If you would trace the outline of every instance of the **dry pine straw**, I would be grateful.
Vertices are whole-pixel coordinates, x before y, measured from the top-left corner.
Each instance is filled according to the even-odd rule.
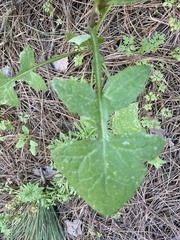
[[[113,7],[102,26],[100,30],[101,35],[108,38],[108,42],[101,45],[101,52],[104,56],[106,64],[111,74],[115,73],[129,65],[134,65],[136,61],[145,58],[159,70],[159,63],[163,62],[165,67],[160,69],[164,76],[164,82],[167,86],[165,93],[160,93],[158,101],[154,103],[152,114],[159,119],[166,138],[170,138],[175,146],[166,145],[161,157],[168,162],[158,169],[148,166],[148,172],[145,180],[133,198],[119,212],[119,217],[101,217],[76,196],[69,203],[58,203],[59,218],[64,228],[67,239],[72,239],[66,231],[64,223],[67,219],[72,221],[79,218],[82,222],[82,235],[77,239],[132,240],[168,240],[180,235],[180,213],[179,200],[180,192],[179,185],[180,144],[179,140],[180,130],[179,103],[177,99],[180,94],[180,67],[178,62],[170,57],[169,53],[176,47],[180,45],[180,39],[179,32],[171,32],[168,23],[168,19],[174,12],[177,16],[178,9],[167,9],[163,7],[161,1],[155,1],[146,3],[129,5],[120,7]],[[68,129],[73,129],[73,121],[77,120],[76,116],[71,115],[59,101],[49,85],[49,80],[58,77],[68,78],[72,76],[84,77],[90,80],[91,64],[90,66],[91,57],[89,53],[85,58],[83,67],[75,68],[71,57],[69,67],[65,73],[55,72],[50,65],[42,68],[37,71],[46,79],[49,90],[45,93],[34,91],[23,82],[17,82],[16,90],[20,98],[21,104],[19,108],[14,108],[2,106],[5,110],[0,116],[0,120],[4,119],[10,120],[15,129],[8,132],[4,142],[0,145],[2,153],[0,157],[0,181],[5,182],[9,176],[15,186],[20,186],[24,179],[33,180],[32,169],[36,167],[42,167],[49,164],[51,160],[48,148],[52,138],[57,138],[60,131],[67,133]],[[0,33],[1,38],[6,44],[0,46],[1,66],[8,64],[16,74],[19,69],[19,54],[27,43],[34,50],[37,63],[51,56],[72,50],[72,45],[67,43],[62,37],[67,31],[82,35],[87,29],[87,22],[90,16],[92,1],[53,1],[56,7],[57,16],[61,18],[62,26],[57,26],[49,15],[43,11],[43,1],[34,1],[30,0],[22,3],[18,8],[13,10],[9,16]],[[150,37],[156,31],[165,34],[165,44],[159,48],[157,52],[139,56],[135,54],[128,58],[122,53],[116,52],[123,35],[134,35],[136,45],[145,37]],[[15,148],[21,126],[18,117],[20,111],[29,114],[28,126],[34,138],[39,144],[37,157],[33,157],[26,148],[20,150]],[[139,98],[140,115],[146,114],[141,107],[145,104],[143,96],[150,91],[157,93],[157,87],[148,82],[144,92]],[[0,26],[11,7],[11,1],[3,1],[0,5]],[[159,112],[162,107],[168,107],[173,114],[171,118],[163,118]],[[0,211],[4,211],[4,207],[10,198],[7,194],[1,194]],[[101,238],[96,237],[98,232],[102,234]]]

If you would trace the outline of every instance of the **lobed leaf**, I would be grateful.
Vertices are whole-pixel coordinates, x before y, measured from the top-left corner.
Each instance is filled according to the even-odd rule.
[[[164,145],[164,141],[158,136],[140,133],[138,134],[126,134],[119,136],[114,136],[106,140],[101,139],[93,141],[75,141],[59,146],[52,151],[52,157],[58,169],[68,180],[70,184],[89,205],[102,215],[112,215],[131,198],[143,180],[146,173],[146,169],[144,165],[141,161],[141,159],[152,159],[159,154],[160,150]]]
[[[74,113],[79,114],[83,116],[90,117],[93,119],[97,119],[98,115],[98,110],[96,93],[94,91],[90,86],[90,85],[85,82],[77,82],[72,80],[56,79],[58,80],[53,80],[51,81],[51,85],[57,93],[59,98],[63,101],[66,106],[67,106],[68,110]]]
[[[109,113],[113,113],[111,112],[121,109],[119,108],[127,107],[131,102],[135,101],[138,95],[143,91],[145,83],[148,79],[150,70],[150,66],[146,65],[142,65],[138,66],[128,67],[126,69],[109,78],[107,83],[103,91],[103,95],[102,100],[107,107]]]

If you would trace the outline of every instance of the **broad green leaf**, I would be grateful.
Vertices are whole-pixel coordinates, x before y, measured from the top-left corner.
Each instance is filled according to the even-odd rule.
[[[15,107],[19,106],[19,100],[15,91],[12,85],[12,82],[8,82],[2,86],[0,86],[0,104],[10,105],[11,106]]]
[[[17,143],[16,146],[16,148],[23,148],[25,144],[25,141],[24,141],[20,139]]]
[[[41,76],[39,74],[35,73],[32,71],[24,72],[24,74],[23,74],[22,70],[20,73],[22,74],[22,78],[21,79],[23,80],[27,83],[35,90],[47,90],[46,84],[45,83]]]
[[[74,43],[76,43],[74,44],[80,45],[85,42],[91,38],[89,34],[83,34],[85,35],[80,35],[72,38],[68,41]]]
[[[90,85],[85,82],[78,82],[71,80],[57,79],[59,80],[52,80],[51,83],[52,86],[57,93],[59,98],[62,100],[67,107],[69,111],[88,117],[92,117],[92,119],[97,119],[98,112],[97,99],[96,94],[92,88],[91,89]]]
[[[70,184],[87,203],[98,212],[103,215],[112,215],[131,198],[143,180],[146,173],[146,169],[144,165],[141,161],[141,159],[149,160],[152,159],[160,153],[160,149],[164,146],[164,141],[158,136],[140,133],[138,134],[126,134],[119,136],[114,136],[106,140],[101,139],[93,141],[75,141],[59,146],[52,151],[52,157],[58,169],[68,180]]]
[[[20,64],[21,70],[27,70],[34,66],[35,63],[34,54],[31,48],[29,48],[31,47],[27,45],[24,49],[20,54]]]
[[[24,124],[22,127],[22,132],[23,130],[24,134],[28,135],[29,134],[29,130]]]
[[[110,114],[112,112],[128,106],[131,102],[135,101],[138,95],[144,90],[144,86],[146,82],[148,79],[150,70],[150,66],[141,65],[139,66],[127,67],[126,69],[109,78],[107,83],[104,88],[102,100],[106,106]]]
[[[125,133],[132,133],[145,132],[145,129],[142,127],[138,118],[138,104],[137,102],[129,105],[128,107],[120,109],[121,110],[116,111],[112,121],[112,129],[114,133],[119,135]]]
[[[9,82],[10,78],[7,77],[0,73],[0,87]]]

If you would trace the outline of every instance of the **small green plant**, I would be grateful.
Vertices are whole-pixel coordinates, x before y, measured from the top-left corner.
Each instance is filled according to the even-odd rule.
[[[98,238],[102,237],[102,233],[98,232],[97,231],[97,236]]]
[[[144,97],[147,101],[151,101],[152,102],[157,100],[158,95],[154,94],[156,93],[150,92]]]
[[[160,122],[156,119],[158,118],[151,119],[151,120],[147,117],[142,117],[141,121],[142,127],[146,128],[153,129],[153,128],[158,130],[159,128],[160,130]]]
[[[162,80],[164,75],[158,70],[153,71],[155,72],[150,76],[151,81],[154,82],[158,83],[162,81],[160,80]]]
[[[83,56],[78,55],[75,57],[74,58],[75,67],[80,66],[82,66]]]
[[[179,7],[180,9],[180,5],[179,0],[166,0],[163,4],[164,7],[172,8],[176,3],[178,9]]]
[[[46,1],[43,5],[44,11],[50,14],[51,17],[53,17],[54,13],[54,8],[52,4],[52,0],[50,0]]]
[[[18,192],[17,196],[20,202],[24,202],[25,203],[29,202],[34,203],[38,203],[41,198],[42,198],[43,192],[43,187],[39,187],[39,184],[38,183],[34,184],[36,183],[26,183],[28,184],[23,184],[20,188],[19,192]]]
[[[170,19],[169,17],[169,26],[171,27],[171,31],[179,31],[180,29],[180,20],[176,19],[178,18],[171,17]]]
[[[37,155],[36,154],[36,148],[38,145],[38,143],[31,139],[31,136],[29,134],[29,130],[24,124],[22,127],[22,132],[24,133],[18,133],[19,140],[18,141],[16,145],[16,148],[22,148],[24,147],[26,143],[28,143],[30,147],[29,148],[30,151],[33,156]]]
[[[158,92],[160,92],[164,93],[167,88],[167,86],[163,83],[161,83],[158,89]]]
[[[148,103],[144,105],[143,108],[147,111],[148,111],[152,110],[152,105],[153,107],[152,103]]]
[[[25,113],[21,112],[19,114],[19,118],[22,123],[26,124],[29,118],[29,115]]]
[[[49,185],[47,185],[41,198],[42,207],[43,206],[49,208],[49,206],[55,206],[57,200],[61,202],[66,202],[70,200],[72,196],[74,196],[76,193],[72,187],[70,187],[68,181],[62,176],[63,175],[59,173],[55,175]]]
[[[150,40],[147,40],[147,38],[143,38],[143,39],[140,43],[141,46],[139,50],[137,51],[140,53],[148,52],[147,53],[153,52],[153,53],[157,51],[157,49],[160,45],[164,44],[165,35],[164,34],[160,34],[157,32],[156,31]]]
[[[177,47],[174,49],[175,50],[170,53],[171,54],[173,58],[178,59],[176,60],[180,61],[180,47]]]
[[[171,111],[167,108],[166,109],[165,107],[161,109],[161,113],[165,118],[169,118],[173,116],[172,115]]]
[[[119,46],[118,51],[119,52],[125,52],[128,57],[134,52],[136,51],[136,48],[134,44],[134,38],[133,36],[127,37],[128,36],[123,36],[123,44]]]
[[[1,131],[5,131],[12,130],[14,128],[10,121],[8,120],[1,120],[0,123],[0,129]]]
[[[1,213],[0,218],[0,233],[5,235],[7,237],[9,236],[11,232],[8,226],[12,221],[13,217],[13,215],[8,213]]]

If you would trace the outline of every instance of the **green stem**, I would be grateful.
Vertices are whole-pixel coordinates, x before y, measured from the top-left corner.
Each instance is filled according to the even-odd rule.
[[[98,124],[98,134],[100,139],[104,139],[103,140],[108,138],[107,129],[107,125],[108,113],[106,112],[106,108],[103,104],[102,95],[102,74],[103,58],[100,53],[97,35],[96,29],[95,28],[90,30],[92,42],[93,52],[93,66],[95,77],[96,84],[97,90],[97,95],[99,111],[99,118],[100,120]]]
[[[98,32],[100,27],[107,15],[111,7],[112,6],[107,6],[109,7],[106,7],[104,11],[102,16],[99,21],[95,27],[97,32]]]
[[[60,55],[53,57],[47,60],[32,67],[25,72],[23,71],[22,73],[21,70],[18,74],[11,78],[9,82],[13,82],[19,79],[21,79],[21,75],[22,76],[26,73],[33,71],[39,68],[49,64],[56,61],[72,55],[75,54],[87,52],[90,52],[87,50],[84,50],[80,51],[75,51]]]

